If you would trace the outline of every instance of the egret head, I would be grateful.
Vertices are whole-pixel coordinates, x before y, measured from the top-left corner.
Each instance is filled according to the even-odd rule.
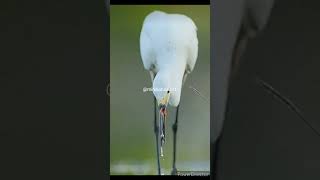
[[[177,107],[179,105],[180,99],[182,81],[182,77],[181,80],[177,78],[175,74],[168,72],[159,72],[154,79],[153,84],[153,93],[157,100],[159,107],[161,105]]]

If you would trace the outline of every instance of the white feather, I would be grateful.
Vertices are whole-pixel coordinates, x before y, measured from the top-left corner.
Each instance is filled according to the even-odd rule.
[[[140,39],[140,52],[144,67],[146,70],[151,71],[156,75],[153,84],[153,88],[158,90],[168,88],[172,89],[169,103],[170,105],[175,106],[179,105],[184,74],[192,72],[194,68],[198,55],[198,47],[197,28],[194,22],[187,16],[180,14],[170,14],[160,11],[155,11],[147,15],[145,18],[141,32]],[[162,91],[153,91],[158,101],[163,98],[166,92]]]

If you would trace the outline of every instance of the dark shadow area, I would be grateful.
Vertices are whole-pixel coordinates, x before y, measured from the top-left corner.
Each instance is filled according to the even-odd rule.
[[[286,179],[297,180],[304,179],[315,180],[320,178],[320,138],[312,129],[320,130],[319,112],[320,102],[320,61],[319,46],[320,36],[320,24],[318,23],[320,16],[318,3],[314,3],[303,1],[287,1],[281,0],[276,2],[266,27],[258,36],[248,42],[247,48],[241,59],[240,67],[230,88],[227,114],[219,146],[217,167],[217,179],[226,180]],[[276,99],[257,84],[255,80],[257,75],[299,107],[306,120],[313,127],[311,128],[285,104]]]
[[[107,125],[108,116],[107,97],[105,93],[108,73],[108,62],[107,16],[104,1],[2,1],[0,8],[1,27],[0,82],[0,167],[0,179],[55,179],[85,179],[105,179],[106,159],[107,155],[106,145],[108,132]]]

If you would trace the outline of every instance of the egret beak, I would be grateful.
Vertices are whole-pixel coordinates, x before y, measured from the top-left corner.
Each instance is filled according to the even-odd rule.
[[[167,116],[167,106],[169,101],[170,95],[170,93],[169,90],[162,100],[159,101],[159,120],[160,126],[159,124],[160,130],[160,144],[161,142],[160,149],[160,155],[163,156],[163,152],[162,148],[165,142],[165,132],[166,124],[165,124]]]
[[[159,106],[163,105],[167,106],[167,105],[169,101],[170,95],[170,91],[167,91],[166,95],[163,97],[164,98],[159,101]]]

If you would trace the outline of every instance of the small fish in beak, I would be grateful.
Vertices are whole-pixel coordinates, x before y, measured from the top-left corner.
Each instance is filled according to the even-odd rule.
[[[160,101],[159,106],[159,117],[160,137],[160,144],[161,142],[160,149],[160,154],[162,158],[163,156],[163,148],[162,148],[165,142],[165,137],[166,121],[168,113],[167,112],[167,107],[169,100],[170,96],[170,92],[168,90],[167,93],[164,98]]]
[[[166,105],[160,105],[160,123],[159,121],[160,125],[160,144],[161,142],[160,148],[161,146],[160,153],[163,158],[163,153],[162,148],[165,142],[165,128],[166,128],[165,124],[167,116],[167,112]]]

